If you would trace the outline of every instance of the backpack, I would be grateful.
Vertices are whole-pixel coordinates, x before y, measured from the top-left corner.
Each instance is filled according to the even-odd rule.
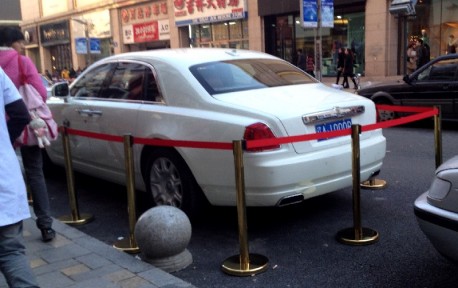
[[[23,100],[29,111],[32,120],[30,122],[24,129],[20,136],[16,139],[15,144],[21,146],[33,146],[37,145],[41,148],[43,148],[50,145],[50,141],[56,140],[58,135],[58,126],[52,117],[52,113],[40,94],[32,85],[27,82],[23,68],[21,58],[18,53],[19,74],[20,72],[21,86],[17,89],[21,95]]]

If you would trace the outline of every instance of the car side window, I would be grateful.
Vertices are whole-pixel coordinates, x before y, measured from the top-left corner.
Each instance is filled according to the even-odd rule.
[[[116,67],[110,81],[108,83],[107,87],[103,90],[101,94],[103,98],[115,99],[144,100],[144,90],[145,84],[144,79],[146,68],[144,65],[138,63],[120,62]]]
[[[155,76],[151,69],[147,68],[146,77],[147,81],[146,85],[146,99],[144,99],[148,101],[159,102],[164,102],[158,86],[157,83]]]
[[[70,92],[72,96],[83,97],[100,97],[100,92],[110,73],[114,65],[110,63],[108,64],[103,64],[94,68],[83,75],[73,86]]]
[[[458,69],[458,60],[442,60],[444,61],[439,61],[433,64],[429,67],[419,75],[419,80],[438,81],[456,81],[457,77]]]

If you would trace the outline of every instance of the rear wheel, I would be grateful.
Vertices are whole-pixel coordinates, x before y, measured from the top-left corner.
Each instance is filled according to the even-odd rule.
[[[203,203],[203,196],[190,170],[182,158],[176,151],[168,149],[156,149],[148,157],[146,164],[146,169],[144,175],[145,184],[149,197],[152,201],[153,206],[168,205],[179,208],[185,212],[189,218],[195,217]]]

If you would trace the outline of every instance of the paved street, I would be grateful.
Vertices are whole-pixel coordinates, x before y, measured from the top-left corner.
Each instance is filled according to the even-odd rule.
[[[413,201],[428,188],[435,168],[433,129],[414,126],[410,127],[398,127],[386,129],[384,133],[388,140],[387,156],[379,178],[387,181],[387,187],[382,190],[361,190],[361,209],[363,226],[376,230],[381,236],[377,243],[366,246],[350,246],[339,243],[335,238],[338,232],[353,225],[351,188],[308,200],[302,204],[283,208],[251,208],[247,209],[249,252],[266,256],[269,260],[269,269],[264,273],[249,277],[229,276],[220,270],[221,263],[230,256],[238,254],[239,250],[236,209],[229,207],[213,207],[206,211],[204,219],[193,223],[193,234],[188,248],[193,256],[193,263],[187,268],[172,275],[197,287],[389,287],[455,287],[457,267],[447,261],[437,253],[418,227],[413,211]],[[111,246],[119,237],[128,235],[125,188],[80,175],[76,175],[82,181],[78,186],[81,211],[95,213],[96,221],[77,228]],[[56,217],[68,212],[66,205],[65,182],[61,179],[52,186],[61,189],[60,196],[54,193],[53,198]],[[456,153],[455,145],[458,133],[455,129],[446,129],[443,134],[445,160]]]

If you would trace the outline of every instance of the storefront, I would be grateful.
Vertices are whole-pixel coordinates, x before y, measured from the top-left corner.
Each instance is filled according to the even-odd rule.
[[[52,23],[40,25],[39,29],[40,31],[40,42],[42,47],[46,50],[48,57],[51,61],[52,73],[59,73],[59,71],[65,67],[72,67],[72,57],[70,41],[69,25],[69,21],[61,21]]]
[[[284,59],[292,63],[296,63],[297,50],[301,49],[307,54],[314,55],[315,51],[314,45],[317,33],[319,33],[316,28],[304,28],[301,23],[300,12],[300,1],[282,1],[274,2],[266,0],[258,0],[258,5],[259,15],[264,17],[265,37],[265,48],[266,52]],[[354,72],[364,74],[365,66],[364,48],[365,38],[365,1],[357,0],[334,0],[334,24],[332,28],[328,28],[324,27],[320,29],[322,48],[322,76],[332,76],[336,75],[337,51],[339,47],[347,47],[352,49],[355,55],[356,64]]]
[[[175,25],[181,29],[188,29],[189,43],[189,47],[213,47],[245,49],[249,49],[247,14],[247,7],[246,2],[242,0],[220,1],[208,1],[207,4],[190,1],[180,0],[175,0],[174,5]]]
[[[38,29],[37,25],[32,27],[28,27],[23,29],[22,31],[24,35],[25,41],[25,46],[28,52],[28,57],[32,60],[36,67],[40,67],[39,64],[41,63],[41,59],[39,51]]]
[[[170,46],[170,25],[167,1],[158,1],[147,4],[137,5],[122,8],[120,11],[122,25],[123,43],[128,48],[124,51],[137,51],[171,47]]]
[[[113,54],[112,47],[113,39],[112,41],[111,20],[109,10],[103,9],[98,11],[76,15],[72,16],[70,20],[71,25],[71,29],[73,65],[68,66],[68,68],[72,67],[76,70],[83,69],[87,66],[97,61]]]
[[[398,29],[397,50],[397,74],[405,74],[407,71],[407,48],[410,42],[417,39],[422,39],[424,44],[428,47],[431,59],[457,50],[458,46],[458,0],[411,0],[399,5],[397,2],[391,1],[390,6],[390,12],[397,20]]]
[[[450,35],[454,36],[453,43],[456,47],[458,38],[458,0],[420,0],[415,7],[416,16],[409,16],[407,19],[407,30],[408,40],[417,37],[422,38],[430,47],[430,54],[432,58],[446,54]]]

